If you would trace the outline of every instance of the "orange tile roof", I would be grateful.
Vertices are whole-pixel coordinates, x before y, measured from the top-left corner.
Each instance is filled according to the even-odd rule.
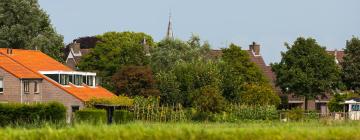
[[[25,68],[21,65],[15,62],[9,58],[1,54],[0,55],[0,68],[1,68],[8,72],[12,74],[16,77],[21,79],[25,79],[36,78],[34,79],[42,78],[41,76]]]
[[[29,50],[13,49],[13,53],[11,54],[7,54],[6,51],[7,50],[6,48],[2,48],[1,50],[0,48],[0,52],[17,62],[30,69],[34,71],[45,71],[58,70],[67,71],[71,71],[73,70],[64,65],[45,54],[40,51],[34,50]]]
[[[100,86],[92,87],[86,86],[78,87],[73,85],[67,86],[63,86],[49,78],[44,75],[40,74],[39,71],[71,71],[73,70],[43,53],[39,51],[33,50],[27,50],[13,49],[13,54],[7,54],[5,48],[0,48],[0,67],[9,72],[15,76],[19,78],[42,78],[46,80],[82,101],[87,101],[92,98],[110,98],[116,96],[111,92]]]

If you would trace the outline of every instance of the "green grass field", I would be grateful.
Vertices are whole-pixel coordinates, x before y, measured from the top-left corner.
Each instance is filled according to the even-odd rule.
[[[0,128],[0,139],[12,140],[15,139],[24,140],[28,139],[37,140],[53,140],[60,139],[65,140],[78,139],[82,140],[101,139],[109,140],[112,139],[133,139],[156,140],[169,140],[171,139],[186,140],[204,139],[202,140],[223,139],[229,140],[236,139],[284,139],[288,140],[297,139],[352,139],[350,140],[360,139],[360,135],[359,131],[360,127],[360,122],[344,122],[325,121],[321,122],[294,122],[290,123],[278,122],[254,122],[232,123],[149,123],[137,122],[120,125],[89,125],[85,124],[56,128],[51,126],[47,126],[39,128],[25,128],[17,127],[13,128],[9,127],[5,128]]]

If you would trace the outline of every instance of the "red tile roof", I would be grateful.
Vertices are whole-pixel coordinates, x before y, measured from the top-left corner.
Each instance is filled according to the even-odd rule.
[[[40,74],[39,71],[72,71],[70,68],[55,60],[39,51],[31,50],[27,50],[13,49],[12,54],[7,54],[7,49],[3,48],[0,48],[0,67],[12,74],[16,77],[21,78],[41,78],[46,80],[82,101],[87,101],[91,98],[108,98],[116,96],[111,92],[101,87],[102,86],[90,87],[85,85],[80,87],[74,86],[73,85],[67,86],[63,86],[49,78],[44,75]]]

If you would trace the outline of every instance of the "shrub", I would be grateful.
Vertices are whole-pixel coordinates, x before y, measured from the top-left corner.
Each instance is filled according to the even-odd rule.
[[[105,123],[107,121],[107,117],[106,112],[105,110],[97,109],[86,108],[86,109],[76,111],[75,114],[75,122],[79,123],[83,123],[100,124]]]
[[[60,103],[52,102],[51,103],[31,104],[28,105],[26,104],[11,103],[7,104],[0,104],[0,126],[4,126],[14,124],[19,125],[39,123],[52,123],[65,122],[66,114],[66,107]]]
[[[273,120],[278,119],[279,116],[275,106],[256,106],[238,105],[230,105],[228,110],[229,116],[228,114],[229,121],[244,120]]]
[[[132,106],[134,101],[134,100],[128,97],[124,96],[116,96],[118,97],[108,98],[93,98],[86,102],[85,101],[85,106],[89,108],[95,107],[94,106],[94,105],[99,104],[104,104],[115,105],[128,106]]]
[[[286,114],[286,115],[289,120],[298,121],[304,119],[304,111],[300,108],[294,108],[296,109],[289,110]]]
[[[115,109],[113,118],[115,123],[124,123],[129,122],[133,120],[134,120],[134,113],[126,110],[116,110]]]

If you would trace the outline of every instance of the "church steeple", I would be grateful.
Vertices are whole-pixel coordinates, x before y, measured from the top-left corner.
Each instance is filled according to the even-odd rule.
[[[172,26],[171,15],[171,11],[169,14],[169,20],[167,29],[166,38],[167,39],[173,39],[173,31]]]

